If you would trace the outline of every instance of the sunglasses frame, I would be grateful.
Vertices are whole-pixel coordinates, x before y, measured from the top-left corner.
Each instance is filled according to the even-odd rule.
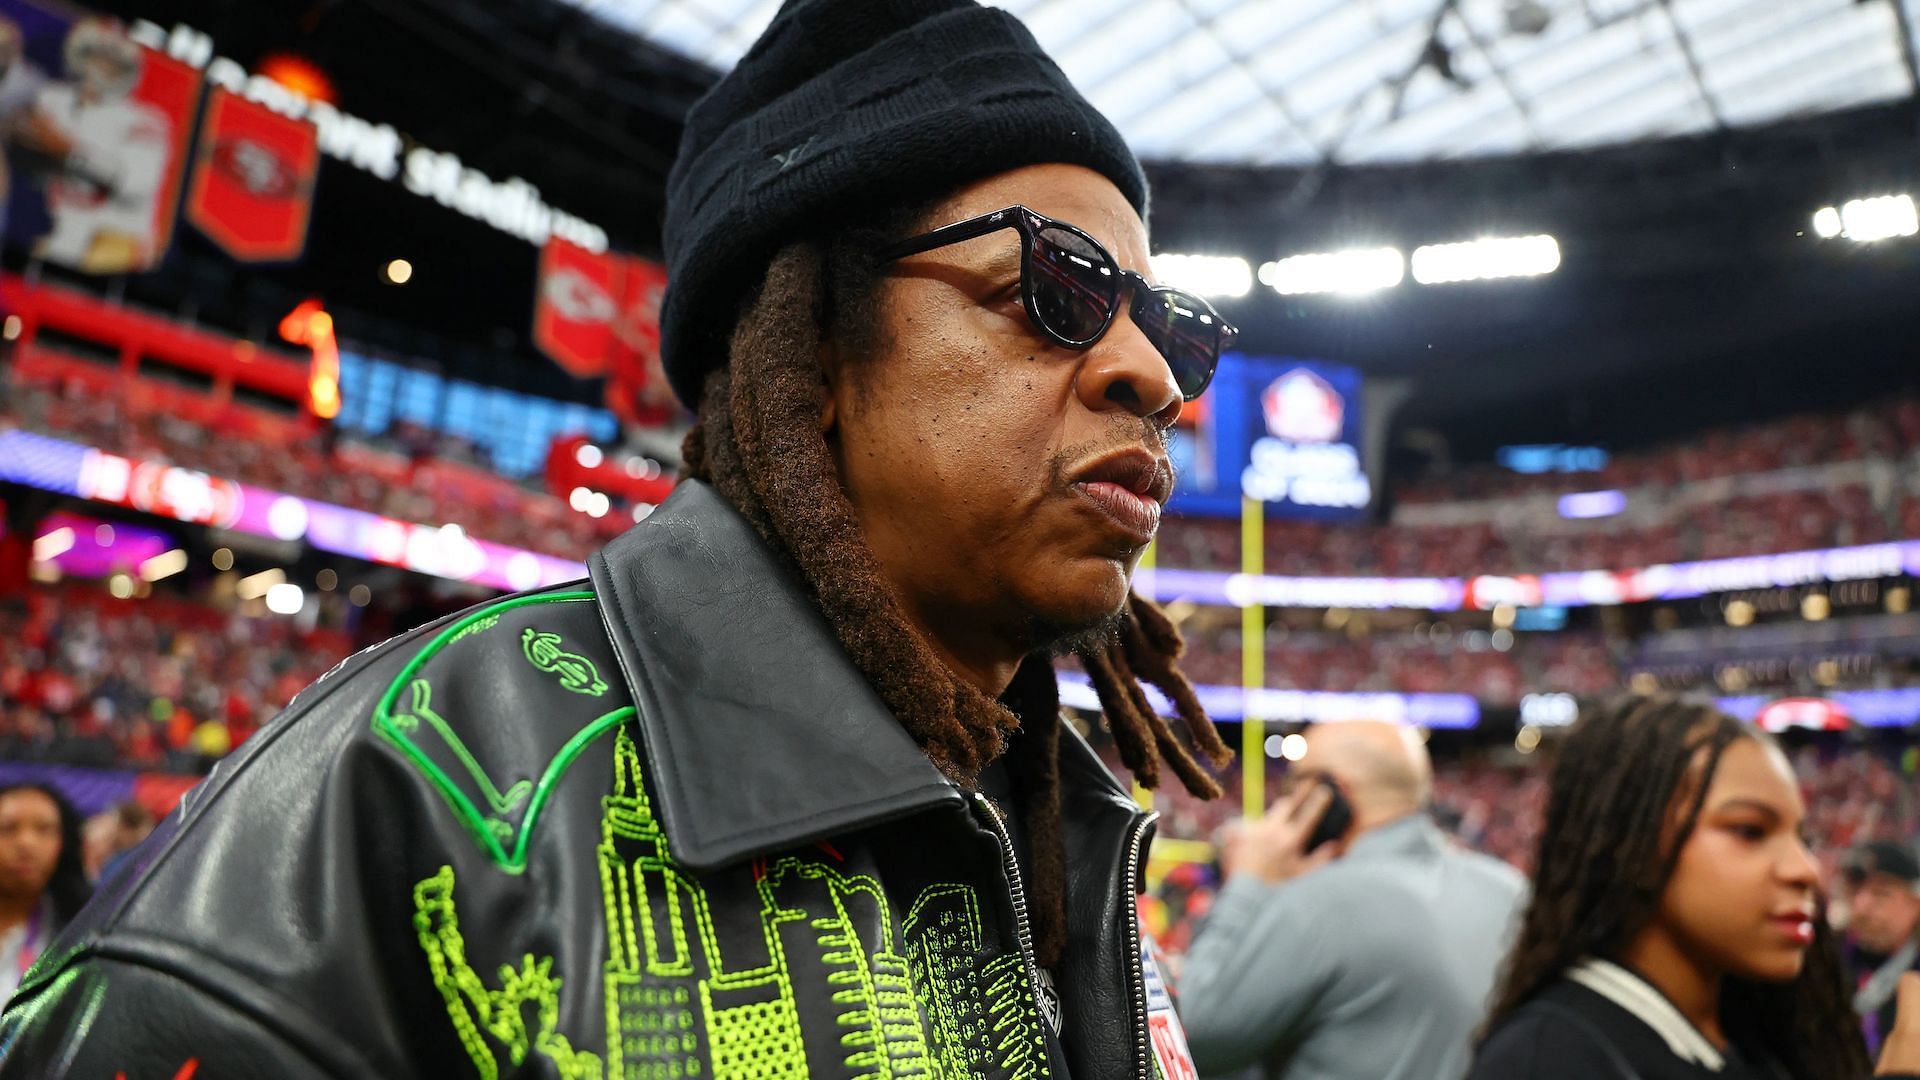
[[[1221,355],[1237,337],[1238,328],[1225,321],[1207,299],[1182,289],[1149,283],[1139,272],[1119,266],[1118,260],[1092,236],[1075,225],[1044,216],[1018,203],[994,212],[955,222],[885,247],[876,256],[887,263],[1010,228],[1021,235],[1020,262],[1022,301],[1031,324],[1047,339],[1066,348],[1083,351],[1099,342],[1112,326],[1121,309],[1121,298],[1130,290],[1135,298],[1126,306],[1132,318],[1143,294],[1169,299],[1211,319],[1217,329],[1214,351],[1199,390],[1190,396],[1181,390],[1183,400],[1191,401],[1200,396],[1212,382]],[[1113,268],[1117,282],[1103,322],[1088,338],[1074,339],[1049,326],[1039,313],[1035,292],[1036,273],[1032,264],[1033,250],[1041,229],[1058,228],[1081,239]],[[1156,344],[1171,373],[1174,364]]]

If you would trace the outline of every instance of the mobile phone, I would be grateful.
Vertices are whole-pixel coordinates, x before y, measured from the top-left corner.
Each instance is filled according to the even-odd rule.
[[[1352,807],[1336,783],[1329,777],[1324,774],[1314,777],[1314,782],[1325,787],[1330,796],[1330,800],[1316,828],[1304,844],[1304,852],[1310,853],[1324,844],[1342,839],[1351,826],[1353,820]]]

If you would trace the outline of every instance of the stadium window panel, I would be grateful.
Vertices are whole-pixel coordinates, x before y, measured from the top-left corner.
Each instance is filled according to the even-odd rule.
[[[439,375],[414,369],[400,369],[395,394],[395,419],[408,421],[433,429],[438,427],[444,382]]]

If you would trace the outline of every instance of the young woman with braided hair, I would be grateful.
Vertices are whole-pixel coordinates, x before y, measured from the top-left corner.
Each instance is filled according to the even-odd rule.
[[[1633,697],[1583,718],[1559,749],[1532,883],[1533,895],[1493,1006],[1473,1080],[1719,1078],[1723,1080],[1861,1080],[1870,1067],[1844,987],[1834,937],[1825,920],[1815,864],[1801,837],[1805,810],[1791,767],[1770,735],[1708,707],[1668,698]]]

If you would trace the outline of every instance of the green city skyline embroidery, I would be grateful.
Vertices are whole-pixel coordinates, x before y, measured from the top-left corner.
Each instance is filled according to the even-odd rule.
[[[816,859],[787,856],[767,863],[754,879],[760,933],[723,939],[704,883],[677,865],[647,799],[637,747],[624,725],[615,735],[613,789],[603,800],[598,860],[609,950],[601,971],[606,1035],[601,1055],[578,1049],[554,1028],[562,979],[549,958],[526,956],[519,966],[503,965],[491,986],[469,967],[454,908],[452,869],[446,868],[415,886],[416,928],[462,1045],[483,1077],[499,1076],[502,1051],[514,1065],[534,1051],[548,1056],[567,1080],[682,1080],[793,1080],[828,1074],[855,1080],[1039,1080],[1049,1075],[1044,1040],[1020,955],[985,950],[978,895],[969,885],[939,884],[924,889],[901,922],[877,880]],[[831,1022],[837,1059],[810,1062],[799,1001],[829,1000]],[[820,983],[796,987],[794,959],[808,959]],[[861,926],[878,927],[881,940],[869,950]],[[531,1028],[520,1016],[530,1005],[535,1020]]]

